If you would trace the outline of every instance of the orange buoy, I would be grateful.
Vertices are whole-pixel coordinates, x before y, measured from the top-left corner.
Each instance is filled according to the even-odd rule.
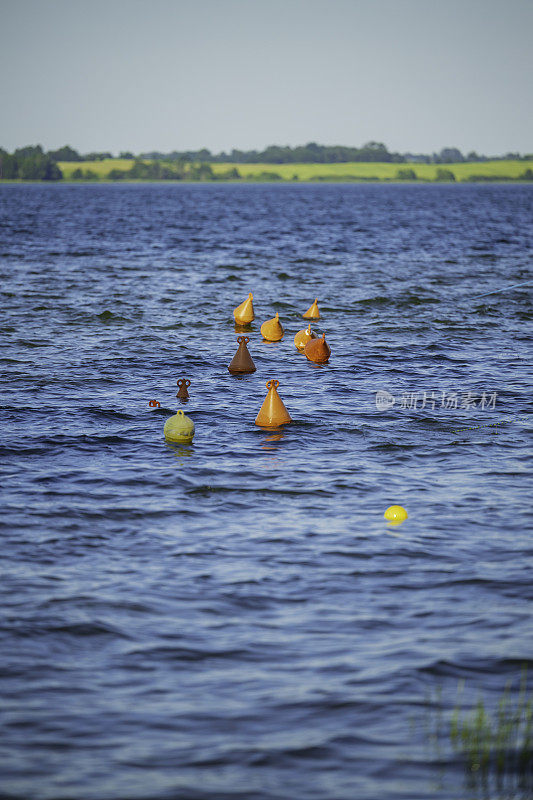
[[[239,345],[237,352],[228,366],[228,369],[230,373],[235,375],[252,373],[256,371],[255,365],[247,348],[247,343],[251,340],[246,336],[240,336],[236,339]]]
[[[292,422],[291,418],[277,391],[279,384],[279,380],[269,380],[266,384],[268,391],[267,395],[255,420],[255,424],[262,427],[275,427]]]
[[[306,319],[319,319],[320,315],[317,303],[319,302],[317,297],[314,302],[306,312],[302,316]]]
[[[261,333],[264,339],[270,341],[277,341],[281,340],[284,334],[283,328],[279,320],[279,314],[277,311],[275,317],[265,322],[261,325]]]
[[[304,353],[309,360],[318,363],[324,363],[328,361],[331,351],[325,340],[325,332],[321,338],[310,339],[305,346]]]
[[[314,331],[311,330],[311,325],[309,324],[307,328],[302,330],[298,331],[294,338],[294,343],[297,348],[302,353],[308,341],[317,338],[317,336]]]
[[[177,380],[178,391],[176,397],[182,400],[188,400],[189,398],[188,388],[191,384],[191,380],[183,378]]]
[[[240,325],[246,325],[250,323],[254,320],[253,295],[250,291],[248,298],[235,308],[233,312],[236,323]]]

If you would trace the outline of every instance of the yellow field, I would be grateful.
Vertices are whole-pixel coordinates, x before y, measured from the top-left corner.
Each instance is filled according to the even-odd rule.
[[[287,181],[295,180],[304,181],[323,179],[328,180],[356,179],[367,180],[371,179],[395,181],[398,170],[413,169],[419,180],[435,181],[438,169],[452,170],[457,181],[466,181],[473,175],[479,175],[497,178],[507,177],[515,180],[529,168],[533,170],[533,162],[529,161],[508,160],[506,161],[491,161],[475,163],[463,163],[439,165],[435,164],[411,164],[354,162],[331,164],[243,164],[217,163],[211,164],[214,174],[220,174],[236,167],[243,179],[260,180],[261,173],[275,173]],[[102,161],[88,162],[58,162],[66,181],[75,169],[90,170],[97,174],[100,179],[104,179],[111,169],[129,170],[134,161],[124,159],[107,159]]]
[[[295,174],[298,180],[305,181],[320,177],[338,179],[347,175],[352,179],[359,177],[364,180],[375,178],[382,180],[395,180],[398,170],[413,169],[419,180],[435,180],[438,169],[447,169],[453,172],[457,181],[466,180],[472,175],[516,178],[529,167],[533,167],[532,162],[514,161],[489,161],[478,163],[465,163],[438,165],[434,164],[416,164],[408,163],[402,164],[357,162],[330,164],[220,164],[212,164],[214,173],[227,171],[231,166],[236,166],[242,177],[257,178],[261,172],[275,172],[285,180],[292,180]]]
[[[105,178],[111,169],[118,169],[126,171],[130,169],[133,164],[133,160],[113,158],[114,159],[105,159],[102,161],[71,162],[58,162],[58,165],[62,172],[65,179],[69,179],[72,172],[79,168],[84,172],[90,170],[95,173],[101,178]]]

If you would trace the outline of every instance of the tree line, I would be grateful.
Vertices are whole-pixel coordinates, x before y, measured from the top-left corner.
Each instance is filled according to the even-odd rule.
[[[50,153],[45,153],[40,145],[24,147],[16,150],[11,154],[0,147],[0,179],[14,179],[54,181],[63,179],[63,175],[55,160]]]
[[[404,162],[404,157],[398,153],[390,153],[384,143],[370,142],[360,148],[343,146],[325,146],[312,142],[305,145],[296,147],[271,145],[261,151],[255,150],[245,151],[233,149],[230,153],[223,152],[216,154],[205,148],[197,151],[176,151],[166,154],[156,151],[141,154],[142,158],[170,161],[202,161],[208,163],[263,163],[272,164],[295,163],[336,163],[359,162]]]
[[[11,153],[0,147],[0,179],[15,180],[13,179],[54,181],[63,179],[63,174],[57,163],[59,161],[69,162],[100,161],[114,157],[110,152],[95,152],[81,155],[71,147],[67,145],[57,150],[45,152],[40,144],[20,148]],[[86,170],[88,180],[89,179],[98,177],[96,173]],[[121,153],[122,158],[134,158],[133,153]]]
[[[265,163],[272,164],[295,163],[342,163],[355,162],[406,163],[410,162],[444,164],[467,162],[481,162],[491,160],[530,160],[533,155],[522,156],[518,153],[509,153],[499,156],[484,156],[472,151],[465,155],[456,147],[447,147],[436,153],[428,154],[398,153],[389,151],[384,143],[371,141],[359,148],[346,146],[324,146],[313,142],[297,147],[271,145],[262,151],[253,150],[245,151],[233,149],[230,153],[223,152],[216,154],[205,148],[195,151],[173,151],[167,154],[157,151],[142,153],[139,157],[154,160],[217,163]]]
[[[263,150],[233,150],[216,154],[205,148],[197,150],[164,152],[152,151],[136,155],[129,151],[119,152],[118,159],[143,160],[189,163],[260,163],[273,164],[296,163],[337,163],[360,162],[403,163],[423,163],[446,164],[468,162],[482,162],[490,160],[531,160],[533,156],[512,152],[497,156],[480,155],[474,151],[464,154],[457,147],[447,147],[431,154],[402,153],[390,152],[384,143],[371,141],[361,147],[320,145],[314,142],[295,147],[274,145],[270,145]],[[14,152],[13,157],[24,158],[32,151],[39,151],[39,156],[46,155],[54,162],[77,162],[98,161],[115,158],[111,152],[92,152],[82,155],[68,144],[58,149],[49,151],[45,154],[40,146],[22,148]],[[7,152],[0,149],[0,153],[7,157]]]

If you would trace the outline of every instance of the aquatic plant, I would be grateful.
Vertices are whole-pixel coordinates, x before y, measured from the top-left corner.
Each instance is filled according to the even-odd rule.
[[[474,706],[463,711],[461,704],[464,682],[459,683],[458,700],[451,715],[449,738],[455,753],[463,760],[465,769],[474,783],[478,781],[486,785],[495,782],[498,791],[511,788],[509,784],[522,791],[533,788],[533,699],[527,690],[527,669],[523,668],[518,694],[512,692],[512,683],[508,682],[495,708],[487,705],[480,696]]]

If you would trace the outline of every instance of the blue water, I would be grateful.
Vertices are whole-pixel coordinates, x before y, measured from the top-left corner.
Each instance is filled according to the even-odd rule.
[[[523,664],[533,666],[531,496],[528,468],[530,421],[531,285],[479,296],[531,280],[532,186],[234,185],[5,185],[0,187],[1,361],[3,370],[0,625],[0,797],[21,800],[222,800],[417,800],[478,797],[446,735],[428,734],[437,695],[445,731],[463,678],[465,703],[496,704],[508,681],[516,685]],[[317,296],[331,356],[328,365],[314,366],[292,344],[304,312]],[[237,348],[232,309],[253,291],[256,316],[248,345],[258,371],[236,379],[226,369]],[[272,377],[294,423],[274,435],[253,425]],[[192,446],[168,446],[162,436],[166,408],[183,407],[197,425]],[[258,327],[278,311],[286,332],[281,343],[263,342]],[[394,502],[406,507],[410,518],[400,526],[387,525],[382,512]],[[179,407],[175,395],[177,377],[190,378],[190,402]],[[392,408],[376,407],[376,392],[392,394]],[[504,797],[489,788],[482,797]]]

